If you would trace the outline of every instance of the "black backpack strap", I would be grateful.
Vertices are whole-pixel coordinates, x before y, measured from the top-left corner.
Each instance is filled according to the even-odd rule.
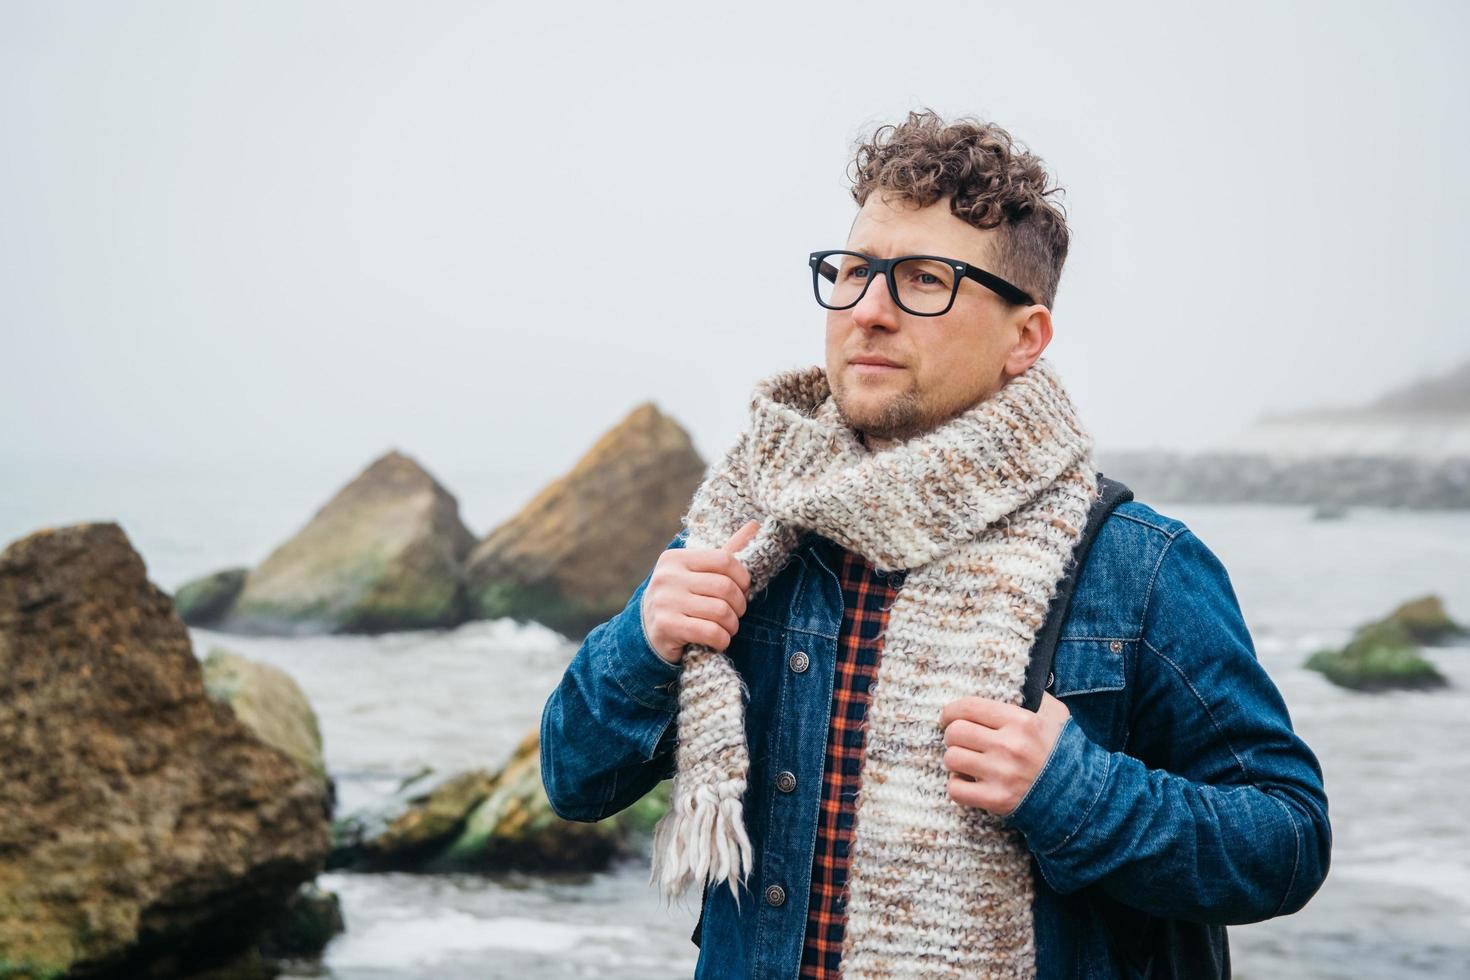
[[[1100,495],[1090,508],[1085,526],[1074,548],[1072,560],[1051,602],[1046,620],[1036,635],[1024,685],[1022,706],[1035,712],[1040,707],[1043,691],[1050,687],[1050,678],[1056,646],[1071,603],[1072,596],[1094,539],[1107,517],[1116,506],[1134,498],[1133,491],[1122,483],[1097,473],[1098,486]]]

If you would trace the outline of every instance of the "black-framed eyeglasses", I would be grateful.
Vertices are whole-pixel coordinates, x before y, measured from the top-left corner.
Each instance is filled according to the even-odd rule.
[[[848,250],[826,250],[810,253],[814,293],[819,304],[830,310],[843,310],[855,306],[865,294],[869,283],[879,274],[884,274],[892,298],[900,309],[915,316],[938,316],[950,311],[962,279],[968,278],[990,289],[1012,304],[1027,305],[1036,302],[1028,292],[989,272],[960,260],[930,255],[908,255],[882,259]]]

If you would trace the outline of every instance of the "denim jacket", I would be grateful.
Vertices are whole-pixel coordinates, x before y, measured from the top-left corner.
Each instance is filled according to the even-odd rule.
[[[1285,702],[1258,660],[1228,575],[1218,558],[1184,523],[1135,500],[1118,505],[1098,532],[1061,632],[1049,689],[1071,712],[1034,784],[1004,822],[1022,832],[1032,856],[1037,967],[1040,979],[1229,974],[1224,927],[1296,912],[1318,890],[1328,870],[1331,840],[1321,766],[1293,729]],[[795,978],[802,954],[843,597],[833,542],[808,532],[781,571],[750,602],[728,652],[751,692],[745,713],[751,765],[743,809],[756,860],[738,906],[724,881],[704,890],[696,978]],[[651,575],[638,586],[623,611],[588,634],[542,710],[540,759],[543,783],[554,811],[565,819],[594,822],[625,808],[673,773],[678,666],[655,654],[643,633],[639,602]],[[1224,962],[1188,962],[1172,951],[1212,947]],[[776,883],[785,897],[772,905],[765,890]],[[683,530],[669,545],[683,547]]]

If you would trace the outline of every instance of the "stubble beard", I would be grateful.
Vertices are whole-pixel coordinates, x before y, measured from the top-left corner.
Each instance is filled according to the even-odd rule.
[[[856,411],[848,397],[848,385],[841,381],[831,387],[837,409],[847,425],[869,437],[887,440],[904,441],[929,431],[933,426],[916,385],[912,381],[905,389],[889,395],[875,408],[866,406]]]

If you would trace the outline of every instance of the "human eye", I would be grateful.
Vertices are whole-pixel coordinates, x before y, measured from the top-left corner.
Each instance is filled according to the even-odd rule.
[[[953,281],[949,269],[941,264],[930,261],[912,261],[904,263],[906,280],[916,287],[926,289],[949,289]]]

